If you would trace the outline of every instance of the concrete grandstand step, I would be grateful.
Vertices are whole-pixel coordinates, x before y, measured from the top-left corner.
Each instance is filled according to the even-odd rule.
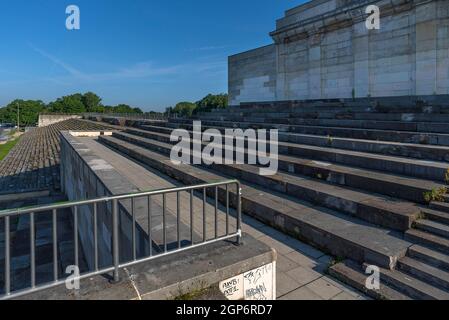
[[[360,262],[369,261],[388,268],[393,268],[397,260],[405,255],[407,249],[411,244],[390,231],[367,224],[361,220],[340,214],[331,210],[311,206],[280,193],[257,186],[243,183],[242,207],[244,212],[299,238],[304,240],[337,256],[347,257]],[[205,169],[187,165],[174,165],[169,158],[163,155],[112,137],[100,137],[102,142],[129,156],[150,166],[186,184],[220,181],[229,177]],[[224,194],[220,193],[220,197]]]
[[[448,225],[439,223],[434,221],[423,219],[422,219],[415,222],[415,228],[419,230],[428,232],[444,238],[448,238],[449,240],[449,227]]]
[[[386,283],[394,287],[394,288],[415,299],[426,300],[449,300],[449,292],[436,287],[426,282],[422,281],[416,277],[407,273],[405,273],[399,270],[390,270],[381,268],[381,281]]]
[[[298,119],[329,119],[352,120],[387,121],[416,122],[449,123],[449,114],[415,113],[394,113],[368,112],[368,110],[354,110],[350,109],[318,111],[305,111],[297,110],[287,113],[283,113],[270,109],[266,110],[262,109],[250,111],[244,110],[225,109],[225,110],[207,113],[200,113],[196,116],[201,119],[215,119],[233,121],[250,117],[264,120],[261,122],[269,121],[269,119],[283,118],[288,121]]]
[[[449,213],[441,211],[435,210],[429,209],[431,208],[422,207],[421,209],[423,216],[430,220],[439,222],[444,224],[449,225]]]
[[[411,226],[415,219],[419,217],[421,211],[418,207],[411,203],[399,201],[382,196],[341,187],[323,181],[307,178],[303,176],[280,173],[270,177],[260,176],[258,167],[247,165],[213,165],[210,167],[231,176],[264,186],[268,186],[277,191],[297,197],[303,200],[333,209],[336,209],[361,218],[372,223],[383,226],[403,231],[408,230]],[[170,144],[148,139],[146,139],[123,133],[114,133],[114,136],[131,143],[143,146],[165,154],[170,155],[172,149]]]
[[[229,121],[202,121],[205,126],[220,126],[230,128],[240,128],[244,129],[249,128],[258,129],[262,128],[269,129],[278,129],[282,132],[287,132],[313,135],[337,137],[372,140],[376,140],[407,143],[449,146],[449,134],[431,133],[424,133],[403,131],[391,130],[364,129],[352,128],[317,126],[293,125],[248,122],[237,121],[233,122]],[[179,126],[185,120],[172,120],[176,121]]]
[[[444,185],[432,181],[402,176],[381,172],[374,170],[360,169],[347,166],[301,158],[297,156],[285,156],[281,154],[290,154],[291,144],[281,142],[279,145],[279,166],[281,170],[285,171],[309,176],[333,183],[378,193],[411,201],[426,203],[424,197],[424,193],[430,190],[443,187]],[[176,143],[170,140],[170,136],[166,134],[131,128],[127,128],[124,132],[134,135],[166,143]],[[146,143],[143,139],[141,143]]]
[[[329,268],[329,273],[330,275],[368,295],[373,298],[379,300],[411,300],[411,297],[408,296],[391,287],[387,284],[382,282],[380,286],[380,290],[372,289],[368,289],[366,285],[367,276],[363,271],[362,266],[354,261],[347,260],[345,261],[334,265]]]
[[[378,120],[358,119],[348,119],[344,117],[336,118],[325,118],[313,119],[301,116],[291,116],[287,114],[269,114],[247,116],[243,115],[230,115],[226,117],[222,116],[217,118],[211,116],[199,118],[201,119],[227,121],[233,121],[254,122],[280,124],[315,126],[326,127],[326,126],[333,127],[355,128],[362,129],[390,130],[397,131],[422,132],[445,133],[449,133],[449,128],[448,123],[440,122],[429,122],[395,121]]]
[[[415,246],[410,247],[407,254],[410,257],[424,262],[430,265],[443,270],[449,271],[449,255],[441,253],[437,251],[418,245],[413,245]]]
[[[449,203],[443,202],[442,202],[435,201],[430,204],[430,208],[444,212],[449,213]]]
[[[401,157],[397,157],[353,151],[348,151],[334,148],[318,147],[308,145],[294,144],[289,144],[287,147],[290,155],[300,156],[305,158],[342,164],[362,168],[389,172],[413,177],[445,182],[445,177],[446,173],[449,168],[449,163],[443,162],[418,160]]]
[[[293,143],[323,147],[328,147],[347,150],[382,154],[386,155],[407,157],[426,160],[443,161],[449,162],[449,148],[444,146],[428,145],[383,141],[357,139],[322,136],[284,132],[279,132],[279,141]],[[170,134],[173,129],[161,129],[157,127],[148,126],[146,129],[150,131],[155,131],[163,133]],[[202,129],[217,129],[224,133],[226,127],[206,126],[202,125]],[[183,122],[181,126],[191,131],[191,121],[189,122]],[[168,122],[166,127],[171,125]]]
[[[374,224],[398,230],[404,231],[409,229],[414,221],[418,218],[421,212],[419,208],[413,204],[396,200],[382,196],[341,187],[317,180],[295,175],[291,175],[279,173],[274,176],[267,177],[259,175],[259,168],[254,166],[244,165],[212,165],[211,167],[230,176],[263,186],[268,186],[273,189],[305,201],[321,206],[347,213],[358,217]]]
[[[398,263],[398,269],[413,276],[422,281],[444,290],[449,290],[449,274],[447,271],[434,267],[423,262],[409,257],[405,257],[400,259]]]
[[[411,201],[425,203],[424,194],[430,190],[443,187],[445,185],[431,181],[408,177],[372,170],[364,169],[360,169],[348,166],[312,160],[295,156],[287,156],[295,146],[294,144],[279,142],[279,166],[281,170],[288,172],[305,175],[316,178],[336,184],[344,185]],[[174,144],[175,142],[170,140],[170,136],[167,134],[131,128],[127,128],[124,132],[134,135],[166,143]],[[136,144],[140,140],[136,138]],[[144,139],[139,143],[145,143]]]
[[[415,229],[411,229],[405,232],[405,239],[416,244],[419,244],[426,247],[430,248],[430,249],[439,251],[446,254],[449,254],[449,239],[444,238],[439,236]]]

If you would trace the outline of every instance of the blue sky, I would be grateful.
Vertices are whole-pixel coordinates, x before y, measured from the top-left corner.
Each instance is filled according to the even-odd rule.
[[[284,11],[304,2],[299,0],[100,0],[0,0],[0,107],[16,98],[39,99],[48,102],[60,96],[77,92],[93,91],[102,96],[105,104],[125,103],[148,110],[160,110],[181,100],[194,101],[209,93],[227,92],[227,56],[236,53],[271,43],[268,33],[275,29],[275,20],[283,16]],[[81,13],[81,30],[69,31],[65,28],[66,7],[71,4],[79,6]]]

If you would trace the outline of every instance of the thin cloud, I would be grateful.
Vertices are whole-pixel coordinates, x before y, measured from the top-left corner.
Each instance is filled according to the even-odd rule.
[[[48,81],[59,83],[73,82],[73,80],[82,80],[85,82],[101,82],[131,79],[144,79],[154,77],[172,76],[173,77],[209,72],[214,73],[225,69],[227,61],[218,60],[211,60],[166,66],[159,67],[150,62],[142,62],[126,67],[109,72],[93,73],[85,73],[65,62],[61,59],[31,44],[31,48],[42,56],[49,60],[56,65],[68,72],[69,76],[45,78]]]
[[[37,47],[32,44],[29,44],[31,48],[45,58],[46,58],[56,65],[60,66],[62,68],[66,71],[73,76],[80,78],[88,78],[88,76],[82,72],[54,56]]]
[[[185,51],[192,52],[207,51],[211,51],[225,49],[229,47],[230,46],[225,45],[223,46],[208,46],[193,48],[188,49]]]

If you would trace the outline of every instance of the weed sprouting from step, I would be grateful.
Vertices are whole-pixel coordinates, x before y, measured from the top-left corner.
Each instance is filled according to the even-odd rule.
[[[435,188],[430,191],[426,192],[423,194],[424,198],[425,201],[430,204],[431,202],[435,201],[439,202],[443,202],[445,200],[444,196],[448,193],[448,189],[445,187],[441,187],[443,188]]]
[[[449,184],[449,169],[448,169],[445,174],[445,180],[446,184]]]

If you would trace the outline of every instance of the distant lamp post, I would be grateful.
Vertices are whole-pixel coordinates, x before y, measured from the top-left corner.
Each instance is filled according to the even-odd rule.
[[[20,103],[16,102],[17,110],[17,128],[19,132],[20,130],[20,113],[19,104]]]

